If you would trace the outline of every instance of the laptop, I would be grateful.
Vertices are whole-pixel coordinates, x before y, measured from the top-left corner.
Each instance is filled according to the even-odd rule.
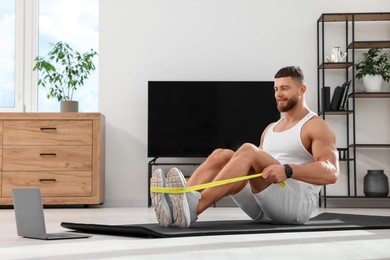
[[[41,192],[39,188],[14,188],[12,191],[17,230],[17,234],[22,237],[49,240],[66,239],[87,238],[91,236],[82,234],[67,232],[55,233],[47,234],[46,230],[43,206]]]

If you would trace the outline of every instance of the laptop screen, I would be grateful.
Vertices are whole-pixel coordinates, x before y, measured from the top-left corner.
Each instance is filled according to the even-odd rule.
[[[29,237],[36,238],[46,238],[46,232],[44,214],[42,202],[41,192],[39,188],[15,188],[12,190],[13,196],[13,200],[16,220],[17,232],[19,236]]]

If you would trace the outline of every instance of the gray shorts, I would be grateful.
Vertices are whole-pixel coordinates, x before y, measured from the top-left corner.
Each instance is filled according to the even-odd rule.
[[[260,193],[253,194],[249,183],[238,193],[231,196],[237,205],[250,217],[257,222],[279,223],[288,224],[304,224],[310,217],[317,204],[319,194],[311,190],[302,182],[290,179],[285,180],[286,187],[282,187],[278,184],[272,184]]]

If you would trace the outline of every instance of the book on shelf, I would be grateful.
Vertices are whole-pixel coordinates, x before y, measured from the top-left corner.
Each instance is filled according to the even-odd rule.
[[[333,111],[345,111],[347,107],[346,106],[348,99],[349,94],[350,94],[352,89],[351,86],[351,81],[348,81],[344,83],[343,82],[342,86],[337,86],[334,91],[333,94],[330,106],[330,110]]]
[[[330,111],[330,88],[329,86],[325,86],[323,87],[322,88],[322,108],[324,112]]]
[[[339,105],[341,101],[343,94],[343,90],[342,86],[337,86],[334,91],[333,94],[331,102],[330,109],[331,111],[335,111],[339,110]]]
[[[351,80],[346,82],[342,85],[343,91],[343,92],[339,105],[338,110],[347,110],[346,104],[347,104],[348,97],[351,92],[352,88],[351,87]]]

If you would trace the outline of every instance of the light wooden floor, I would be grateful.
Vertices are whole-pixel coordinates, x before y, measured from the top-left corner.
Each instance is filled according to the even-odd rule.
[[[168,259],[172,260],[185,259],[248,259],[252,257],[259,259],[390,259],[390,230],[386,230],[315,232],[268,234],[240,235],[159,239],[146,239],[126,237],[95,235],[88,239],[46,241],[17,237],[14,213],[13,209],[0,209],[0,259],[144,259]],[[155,223],[154,208],[69,208],[55,209],[51,208],[45,210],[47,228],[49,233],[67,231],[59,226],[62,221],[86,223],[117,224]],[[248,219],[238,208],[224,208],[218,207],[209,209],[200,216],[198,221],[211,220]],[[313,216],[325,211],[358,214],[390,216],[390,209],[318,209]]]

